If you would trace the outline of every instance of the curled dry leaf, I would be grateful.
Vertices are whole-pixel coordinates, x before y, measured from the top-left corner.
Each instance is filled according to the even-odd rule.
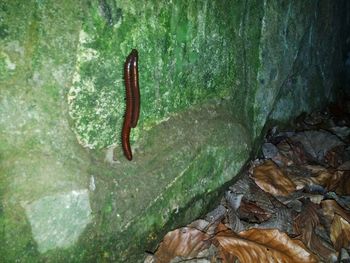
[[[260,188],[269,193],[273,195],[280,196],[286,196],[295,191],[295,185],[278,167],[274,162],[268,160],[263,164],[255,168],[253,174],[253,178],[255,182]]]
[[[231,231],[226,231],[218,233],[214,238],[214,242],[218,247],[235,256],[238,258],[239,262],[244,263],[258,262],[262,263],[275,262],[283,262],[287,263],[298,262],[318,262],[318,258],[307,249],[301,241],[291,239],[286,234],[275,229],[250,229],[236,234]]]
[[[205,219],[207,221],[212,224],[216,222],[220,222],[225,216],[226,212],[226,208],[222,205],[220,205],[213,210],[206,214]]]
[[[194,258],[201,251],[209,247],[210,245],[209,239],[209,235],[206,234],[196,229],[187,227],[184,227],[167,233],[164,238],[155,254],[157,263],[165,263],[170,262],[173,258],[177,257],[190,258]]]
[[[270,159],[278,165],[281,166],[288,166],[292,164],[293,162],[293,161],[289,159],[282,154],[281,154],[279,150],[274,144],[270,143],[264,143],[262,146],[262,151],[265,158],[266,159]]]
[[[350,240],[350,223],[343,218],[337,214],[335,214],[331,227],[330,236],[336,250],[338,251],[342,248],[348,248],[349,250]]]
[[[238,216],[236,211],[232,210],[230,210],[228,214],[228,223],[231,230],[237,233],[242,231],[246,229],[246,224],[243,224],[243,221],[240,220],[239,216]]]

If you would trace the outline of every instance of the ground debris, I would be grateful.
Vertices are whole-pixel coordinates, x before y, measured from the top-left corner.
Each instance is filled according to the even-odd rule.
[[[350,262],[349,252],[350,248],[350,127],[349,113],[333,105],[323,111],[301,116],[296,119],[294,131],[278,131],[278,127],[273,127],[268,134],[261,148],[262,156],[252,162],[242,173],[237,181],[226,190],[219,205],[202,219],[197,220],[185,227],[169,232],[160,244],[152,257],[153,262],[346,262]]]

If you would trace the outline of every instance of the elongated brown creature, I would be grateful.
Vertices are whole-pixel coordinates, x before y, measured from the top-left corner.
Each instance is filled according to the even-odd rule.
[[[123,126],[121,136],[121,140],[123,151],[125,156],[128,160],[132,160],[132,151],[130,146],[130,142],[129,138],[130,138],[131,125],[132,121],[133,103],[133,96],[131,86],[131,64],[133,61],[134,54],[131,52],[128,56],[124,64],[124,71],[125,93],[125,97],[126,105]]]
[[[134,128],[137,126],[138,118],[139,120],[140,108],[140,98],[138,70],[138,53],[136,49],[133,49],[131,52],[132,57],[131,68],[131,87],[133,100],[132,111],[132,116],[131,127]]]

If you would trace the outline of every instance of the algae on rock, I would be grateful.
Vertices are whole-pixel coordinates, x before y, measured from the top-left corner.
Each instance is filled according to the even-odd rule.
[[[0,261],[94,262],[98,261],[133,262],[141,261],[145,250],[151,249],[165,231],[198,217],[218,196],[217,189],[236,175],[251,153],[253,145],[261,138],[263,129],[268,121],[285,121],[303,111],[308,111],[331,99],[336,91],[341,54],[336,45],[343,40],[341,23],[346,24],[344,12],[347,1],[249,1],[167,1],[103,0],[97,1],[7,0],[0,3],[0,241]],[[138,127],[132,131],[131,137],[134,159],[131,163],[125,160],[118,145],[124,111],[123,62],[132,48],[138,48],[141,96],[141,114]]]

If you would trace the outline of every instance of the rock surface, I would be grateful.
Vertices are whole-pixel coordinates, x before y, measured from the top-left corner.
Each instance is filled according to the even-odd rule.
[[[346,26],[344,10],[350,6],[346,1],[274,1],[142,1],[104,0],[85,3],[77,1],[11,1],[0,2],[0,262],[95,262],[99,261],[126,262],[142,261],[144,250],[151,250],[165,231],[182,223],[187,223],[200,215],[218,195],[217,189],[236,175],[251,153],[267,122],[272,121],[284,122],[304,111],[309,111],[334,98],[342,61],[342,43]],[[138,48],[140,59],[141,115],[138,127],[132,130],[131,140],[135,159],[129,163],[123,156],[119,144],[120,133],[124,111],[123,62],[132,48]]]

